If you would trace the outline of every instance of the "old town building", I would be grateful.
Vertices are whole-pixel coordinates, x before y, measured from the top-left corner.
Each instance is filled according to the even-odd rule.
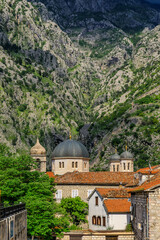
[[[137,187],[132,189],[131,192],[132,215],[133,216],[131,216],[133,228],[135,235],[135,239],[138,240],[155,240],[160,239],[160,231],[159,233],[160,225],[160,171],[156,172],[155,174],[155,170],[151,168],[149,170],[151,174],[149,175],[147,180]]]
[[[125,230],[127,226],[130,222],[130,208],[131,204],[130,199],[130,195],[127,190],[121,187],[119,188],[99,188],[95,189],[89,197],[88,199],[89,207],[89,229],[96,231],[105,230]]]

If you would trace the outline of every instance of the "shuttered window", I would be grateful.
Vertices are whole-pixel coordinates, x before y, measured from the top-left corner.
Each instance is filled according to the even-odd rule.
[[[74,198],[78,196],[78,190],[76,189],[77,190],[72,190],[72,198]]]
[[[62,190],[57,190],[56,195],[56,199],[62,199]]]

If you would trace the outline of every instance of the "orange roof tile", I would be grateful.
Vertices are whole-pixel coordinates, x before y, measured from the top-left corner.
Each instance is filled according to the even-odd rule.
[[[69,172],[65,174],[60,176],[55,176],[55,183],[60,184],[83,184],[90,185],[88,184],[97,185],[111,185],[116,186],[129,184],[131,186],[135,186],[138,184],[138,180],[134,178],[134,173],[132,172],[128,173],[120,172]]]
[[[151,169],[148,167],[137,170],[136,174],[137,173],[139,173],[147,175],[152,174],[153,175],[159,172],[160,170],[160,165],[155,165],[157,166],[151,166]]]
[[[130,191],[130,192],[143,191],[148,190],[157,186],[158,185],[160,185],[160,170],[156,175],[151,178],[143,183],[139,186],[134,188],[131,190]]]
[[[129,189],[125,188],[96,188],[96,189],[103,198],[128,198],[132,195],[129,193],[128,192]]]
[[[49,177],[50,178],[54,178],[55,176],[53,172],[46,172],[46,173]]]
[[[125,213],[130,212],[131,201],[130,203],[128,200],[129,199],[107,199],[109,200],[104,200],[104,204],[107,209],[108,212],[113,213]]]

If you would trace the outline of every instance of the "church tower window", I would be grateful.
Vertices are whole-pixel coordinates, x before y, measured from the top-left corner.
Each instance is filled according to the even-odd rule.
[[[74,162],[72,162],[72,168],[74,168]]]
[[[115,173],[115,165],[113,165],[113,170]]]
[[[119,165],[117,165],[117,172],[119,172]]]
[[[130,168],[130,163],[128,163],[128,171]]]
[[[126,170],[126,164],[124,162],[123,165],[124,170]]]
[[[59,168],[61,168],[61,162],[59,162]]]
[[[75,162],[75,168],[78,168],[78,162]]]
[[[62,162],[62,168],[64,168],[64,162]]]

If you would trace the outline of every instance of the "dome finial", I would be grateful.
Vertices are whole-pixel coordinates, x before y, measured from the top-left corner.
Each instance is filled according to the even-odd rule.
[[[71,128],[70,129],[70,134],[69,139],[71,140],[72,139]]]
[[[117,155],[117,148],[115,148],[115,152]]]
[[[39,138],[37,136],[37,144],[39,144]]]
[[[127,152],[128,148],[127,144],[126,143],[125,149]]]

